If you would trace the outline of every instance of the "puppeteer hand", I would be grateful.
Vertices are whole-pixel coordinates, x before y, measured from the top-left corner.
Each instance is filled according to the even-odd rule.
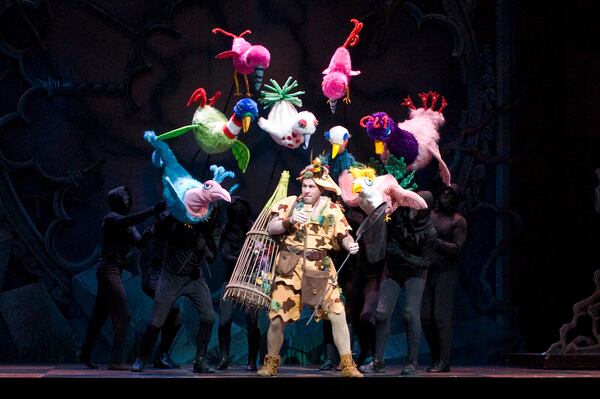
[[[157,215],[164,211],[166,208],[166,202],[167,201],[163,200],[154,205],[153,207],[153,211],[155,215]]]

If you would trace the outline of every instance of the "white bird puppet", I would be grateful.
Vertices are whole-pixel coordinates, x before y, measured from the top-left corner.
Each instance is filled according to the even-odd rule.
[[[383,176],[376,176],[375,170],[371,168],[357,168],[351,167],[349,171],[344,171],[339,178],[339,185],[342,191],[342,199],[348,206],[353,207],[358,206],[368,215],[374,211],[381,203],[385,202],[388,204],[386,214],[389,215],[395,211],[399,206],[408,207],[418,210],[427,208],[427,203],[416,193],[402,188],[398,182],[390,173]]]
[[[261,91],[261,97],[259,101],[266,108],[272,107],[266,119],[262,117],[257,121],[260,128],[267,132],[276,143],[282,146],[292,149],[297,149],[302,143],[304,150],[308,148],[311,135],[315,133],[318,121],[312,112],[304,111],[298,112],[296,107],[302,107],[302,102],[298,96],[305,94],[304,90],[293,93],[289,92],[299,85],[295,80],[291,83],[292,77],[288,77],[284,85],[280,86],[275,80],[270,79],[272,86],[264,84],[265,90]]]
[[[329,141],[332,146],[331,158],[335,159],[338,154],[344,153],[349,140],[351,136],[349,132],[345,127],[337,125],[333,127],[325,133],[325,138]]]

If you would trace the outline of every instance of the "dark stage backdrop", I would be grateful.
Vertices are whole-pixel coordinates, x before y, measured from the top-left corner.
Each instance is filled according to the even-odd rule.
[[[144,130],[163,132],[190,123],[193,111],[184,105],[197,87],[225,93],[216,105],[222,111],[232,84],[232,61],[213,58],[230,47],[231,39],[209,33],[216,26],[237,34],[250,28],[249,41],[269,48],[272,62],[264,77],[282,83],[291,75],[305,92],[303,108],[316,114],[320,124],[308,151],[281,149],[255,124],[242,139],[252,151],[250,167],[241,174],[229,153],[214,155],[209,160],[235,171],[238,193],[248,199],[256,215],[273,190],[283,169],[295,174],[314,155],[330,150],[322,132],[340,123],[352,133],[349,149],[359,161],[367,161],[374,152],[358,122],[363,115],[385,110],[398,122],[408,116],[401,104],[404,97],[435,89],[449,100],[440,142],[443,156],[464,193],[461,209],[470,227],[457,298],[453,362],[470,364],[501,363],[504,352],[542,351],[558,338],[558,327],[569,318],[570,304],[592,293],[591,273],[599,264],[583,260],[598,238],[598,220],[593,211],[594,168],[599,167],[597,113],[590,95],[598,85],[598,53],[592,49],[590,1],[554,10],[544,2],[488,1],[218,1],[0,1],[0,222],[0,361],[71,361],[85,331],[96,291],[94,270],[107,191],[121,184],[131,187],[136,210],[160,200],[160,172],[150,163],[151,147],[142,139]],[[352,29],[351,17],[365,22],[359,44],[350,50],[354,68],[363,72],[351,81],[352,102],[332,115],[320,89],[321,72]],[[321,354],[321,325],[300,323],[288,331],[283,353],[288,363],[317,363]],[[136,253],[131,253],[129,270],[123,277],[133,316],[129,358],[134,356],[151,311],[151,301],[141,293]],[[199,180],[208,177],[206,153],[199,153],[191,134],[169,141],[180,162]],[[184,299],[185,325],[175,342],[174,357],[181,362],[193,359],[197,320],[192,307]],[[396,312],[386,361],[402,361],[406,354],[403,322]],[[233,336],[235,361],[246,361],[244,317],[236,315]],[[205,271],[216,305],[223,280],[220,260]],[[436,162],[417,174],[419,189],[433,189],[437,183]],[[108,323],[95,353],[97,360],[106,360],[111,328]],[[216,323],[209,354],[217,356]],[[582,22],[574,29],[565,30],[569,20]],[[291,181],[290,194],[298,192],[298,183]],[[423,339],[421,352],[426,358],[429,350]],[[230,115],[233,97],[224,113]],[[264,340],[266,318],[261,319]]]

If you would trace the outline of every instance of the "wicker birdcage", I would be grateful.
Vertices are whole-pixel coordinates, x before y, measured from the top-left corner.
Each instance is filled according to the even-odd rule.
[[[252,309],[263,308],[269,308],[271,301],[271,292],[273,281],[275,277],[275,260],[279,251],[279,243],[267,233],[267,226],[270,220],[271,206],[276,202],[287,197],[287,191],[289,180],[289,171],[283,171],[276,189],[265,205],[257,219],[248,233],[229,282],[226,286],[223,299],[230,299]]]

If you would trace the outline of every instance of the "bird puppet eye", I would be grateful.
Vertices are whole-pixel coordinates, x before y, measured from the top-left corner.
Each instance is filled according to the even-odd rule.
[[[212,185],[209,183],[204,183],[203,188],[204,190],[208,190],[212,188]]]
[[[365,179],[365,184],[368,186],[372,186],[373,184],[373,180],[369,179]]]
[[[302,119],[301,118],[298,122],[298,126],[302,128],[304,128],[308,125],[307,124],[306,120]]]

